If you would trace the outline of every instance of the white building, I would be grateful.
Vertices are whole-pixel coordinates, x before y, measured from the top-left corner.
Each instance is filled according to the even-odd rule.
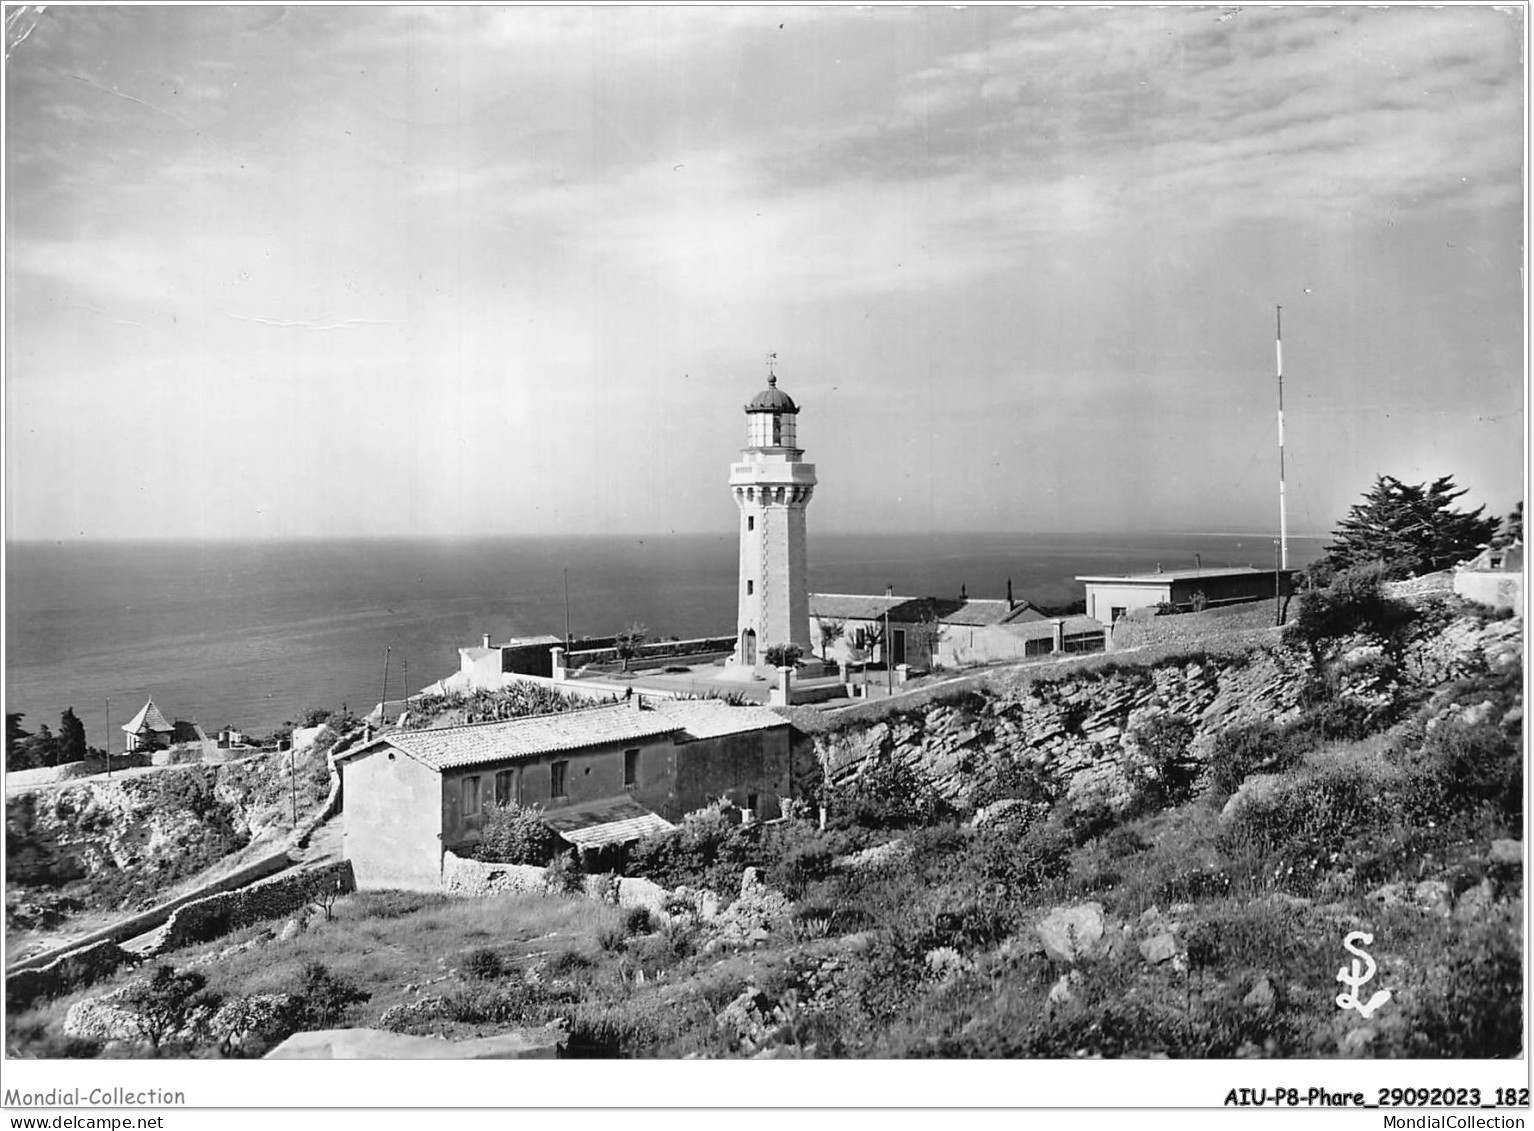
[[[749,434],[739,462],[732,465],[729,482],[740,511],[740,565],[736,648],[730,664],[754,669],[765,662],[765,650],[774,645],[797,644],[806,656],[812,654],[807,579],[806,512],[816,481],[814,465],[802,461],[803,452],[797,445],[796,420],[799,410],[792,399],[776,387],[776,376],[770,373],[768,387],[745,406]]]

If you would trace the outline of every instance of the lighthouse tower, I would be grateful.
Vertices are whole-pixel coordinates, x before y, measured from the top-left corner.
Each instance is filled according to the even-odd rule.
[[[740,513],[740,563],[736,649],[730,663],[752,669],[765,663],[765,650],[774,645],[797,643],[806,655],[810,654],[805,511],[816,483],[815,465],[803,462],[796,435],[797,405],[778,388],[775,373],[769,368],[768,386],[745,406],[748,424],[747,441],[739,462],[732,464],[729,482]]]

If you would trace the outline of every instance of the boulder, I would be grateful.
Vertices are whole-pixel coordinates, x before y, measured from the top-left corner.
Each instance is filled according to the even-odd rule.
[[[1490,849],[1489,858],[1492,862],[1505,865],[1521,865],[1523,861],[1523,848],[1521,840],[1506,838],[1499,838],[1492,841]]]
[[[1415,885],[1412,891],[1413,900],[1419,908],[1432,914],[1447,916],[1453,911],[1452,887],[1444,880],[1424,880]]]
[[[562,1035],[557,1028],[548,1027],[540,1029],[521,1029],[466,1041],[450,1041],[433,1037],[420,1037],[374,1029],[335,1029],[304,1032],[290,1036],[266,1054],[266,1059],[356,1060],[555,1059]]]
[[[1474,922],[1485,916],[1495,902],[1496,884],[1489,878],[1484,880],[1478,885],[1461,893],[1454,906],[1454,918],[1458,921],[1469,923]]]
[[[1083,979],[1080,973],[1073,969],[1061,975],[1048,992],[1048,1002],[1054,1006],[1067,1006],[1076,1000],[1075,990],[1082,984]]]
[[[1343,1056],[1355,1058],[1365,1056],[1377,1035],[1376,1029],[1366,1027],[1359,1027],[1348,1031],[1339,1042],[1339,1049]]]
[[[670,893],[662,886],[646,879],[625,877],[619,880],[617,887],[617,902],[620,907],[629,908],[643,908],[649,911],[658,921],[664,918]]]
[[[1284,779],[1281,775],[1271,774],[1253,774],[1246,778],[1226,802],[1220,814],[1222,821],[1231,819],[1245,806],[1266,801],[1275,796],[1282,788]]]
[[[1139,943],[1139,950],[1143,958],[1151,964],[1161,964],[1174,958],[1178,951],[1177,943],[1174,935],[1169,932],[1163,932]]]
[[[1096,956],[1105,932],[1105,924],[1102,905],[1096,901],[1069,906],[1057,906],[1034,928],[1048,956],[1054,960],[1074,963]]]
[[[1275,1003],[1276,995],[1274,988],[1268,977],[1264,975],[1256,983],[1251,990],[1243,999],[1243,1005],[1250,1008],[1265,1010],[1272,1009]]]

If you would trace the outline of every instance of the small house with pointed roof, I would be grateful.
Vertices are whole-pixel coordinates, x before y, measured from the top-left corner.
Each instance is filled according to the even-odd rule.
[[[637,695],[627,702],[496,722],[381,734],[334,759],[342,783],[343,843],[359,887],[437,888],[441,885],[443,851],[472,854],[490,810],[497,805],[538,806],[549,815],[549,824],[576,845],[606,847],[645,835],[723,795],[760,818],[776,817],[789,788],[789,724],[782,716],[760,707],[734,707],[720,700],[651,701]]]
[[[129,753],[144,750],[155,750],[171,743],[176,729],[166,718],[154,702],[151,696],[135,716],[120,728],[127,734],[126,748]]]

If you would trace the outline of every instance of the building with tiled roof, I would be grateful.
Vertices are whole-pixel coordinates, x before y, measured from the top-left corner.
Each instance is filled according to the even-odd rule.
[[[128,752],[157,750],[171,745],[194,744],[209,744],[207,736],[195,721],[177,720],[173,723],[169,722],[150,696],[140,710],[121,728],[127,735],[126,748]]]
[[[969,598],[965,592],[959,598],[898,596],[888,589],[884,595],[834,594],[811,594],[809,601],[812,635],[824,659],[849,664],[890,662],[925,669],[943,662],[944,642],[955,630],[1045,620],[1044,615],[1027,602],[1012,599],[1010,580],[1007,599]]]
[[[720,700],[647,700],[639,695],[624,703],[496,722],[382,734],[345,752],[334,761],[342,782],[344,847],[360,887],[440,887],[443,850],[472,855],[488,813],[495,805],[539,806],[562,836],[565,824],[578,833],[572,844],[606,847],[651,832],[723,796],[759,817],[774,818],[789,789],[789,723],[774,712],[758,707],[734,707]],[[594,821],[585,816],[621,801],[629,804],[613,821]]]

